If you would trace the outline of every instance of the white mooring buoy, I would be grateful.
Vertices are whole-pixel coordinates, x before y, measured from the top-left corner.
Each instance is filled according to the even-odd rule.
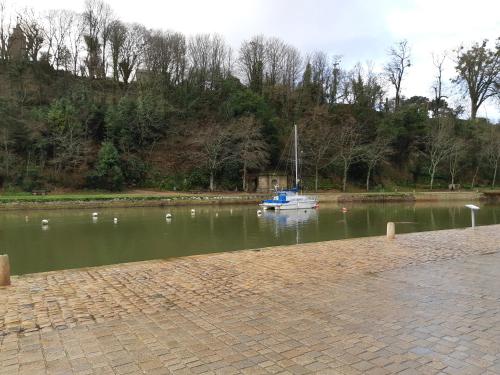
[[[115,217],[113,220],[113,221],[116,225],[118,222],[118,218]]]
[[[92,217],[97,218],[99,214],[97,212],[93,212],[95,213],[92,213]]]
[[[172,218],[172,214],[171,213],[167,213],[165,217],[167,218],[165,219],[171,219]]]
[[[47,219],[42,219],[41,223],[43,227],[44,226],[47,226],[49,224],[49,220]]]
[[[257,213],[258,216],[262,215],[262,211],[260,210],[258,210]]]
[[[194,215],[195,213],[195,209],[191,209],[191,215]]]

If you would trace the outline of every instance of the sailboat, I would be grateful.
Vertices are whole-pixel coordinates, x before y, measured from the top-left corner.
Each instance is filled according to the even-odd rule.
[[[294,125],[295,147],[294,146],[295,160],[295,188],[288,190],[278,191],[276,196],[271,199],[262,201],[260,205],[263,209],[286,210],[299,209],[310,209],[318,207],[318,202],[315,197],[307,196],[300,194],[298,186],[298,138],[297,125]]]

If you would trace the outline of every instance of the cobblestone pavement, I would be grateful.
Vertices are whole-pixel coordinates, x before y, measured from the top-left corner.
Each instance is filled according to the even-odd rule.
[[[500,374],[500,226],[399,235],[393,242],[377,237],[279,247],[83,269],[51,272],[14,277],[12,287],[0,288],[0,374],[273,374],[277,373],[298,374],[436,374]]]

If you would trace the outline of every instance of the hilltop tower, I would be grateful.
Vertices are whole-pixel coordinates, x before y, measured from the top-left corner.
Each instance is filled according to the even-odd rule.
[[[8,56],[11,61],[21,61],[26,59],[27,44],[26,37],[19,24],[17,24],[9,38],[8,43],[7,52]]]

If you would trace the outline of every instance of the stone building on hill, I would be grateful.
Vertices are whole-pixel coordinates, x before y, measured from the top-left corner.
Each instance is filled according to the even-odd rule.
[[[27,44],[26,37],[19,24],[17,24],[9,38],[8,43],[7,50],[7,54],[10,60],[15,61],[21,61],[26,59]]]

